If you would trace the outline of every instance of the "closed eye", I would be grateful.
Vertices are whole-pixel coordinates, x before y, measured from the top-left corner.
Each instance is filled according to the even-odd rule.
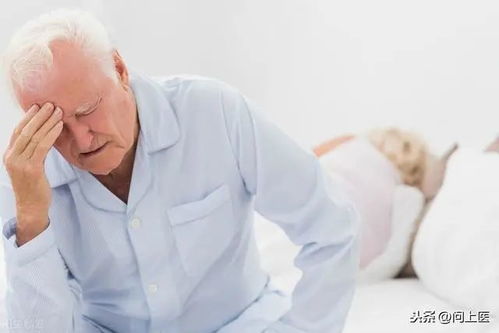
[[[88,115],[95,111],[98,107],[102,99],[103,98],[99,98],[99,99],[95,105],[91,107],[87,110],[82,112],[80,112],[75,116],[78,117],[86,116]]]
[[[87,111],[77,114],[76,117],[79,117],[86,116],[92,113],[96,108],[91,108],[93,109],[90,109]]]

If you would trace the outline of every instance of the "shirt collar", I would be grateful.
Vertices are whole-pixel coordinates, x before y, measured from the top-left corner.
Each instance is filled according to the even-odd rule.
[[[175,113],[166,95],[164,90],[159,83],[147,77],[131,72],[130,75],[131,79],[130,84],[135,96],[141,129],[145,144],[146,149],[148,153],[153,153],[171,146],[177,142],[180,136],[178,121]]]
[[[175,144],[178,140],[180,136],[178,121],[175,113],[164,91],[159,83],[137,73],[131,71],[130,76],[130,86],[135,96],[140,124],[140,134],[144,142],[144,146],[148,154],[154,153],[167,148]],[[45,163],[46,174],[50,185],[53,188],[66,184],[78,178],[78,173],[75,171],[76,167],[70,165],[56,149],[52,148],[47,156]]]

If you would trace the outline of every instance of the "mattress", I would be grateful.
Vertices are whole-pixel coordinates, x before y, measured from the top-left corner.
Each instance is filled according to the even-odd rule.
[[[499,332],[499,326],[496,318],[490,318],[490,323],[439,323],[438,314],[444,311],[451,314],[457,311],[463,311],[466,319],[475,318],[470,316],[470,312],[475,315],[479,310],[471,310],[453,305],[437,297],[427,290],[419,280],[414,278],[407,279],[392,279],[369,285],[358,285],[346,323],[344,333],[431,333],[435,332],[454,333],[490,333]],[[425,311],[435,311],[435,323],[411,323],[411,318],[418,310],[422,316]]]
[[[439,313],[446,312],[453,316],[455,312],[463,311],[465,319],[470,319],[470,313],[476,316],[478,311],[484,311],[488,309],[479,309],[471,310],[454,305],[447,301],[439,298],[430,292],[419,279],[413,278],[391,279],[371,284],[358,284],[343,333],[486,333],[499,333],[499,320],[491,314],[490,323],[440,323],[438,317]],[[270,274],[275,285],[284,291],[290,293],[301,276],[301,272],[291,264],[293,259],[300,249],[289,241],[282,230],[258,214],[255,214],[255,223],[256,239],[261,255],[262,267]],[[422,317],[428,311],[435,311],[435,323],[411,323],[411,318],[418,313]]]

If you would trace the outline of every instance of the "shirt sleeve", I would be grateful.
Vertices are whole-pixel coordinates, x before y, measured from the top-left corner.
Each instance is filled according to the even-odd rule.
[[[313,153],[301,147],[258,111],[252,103],[234,89],[227,87],[222,90],[222,102],[229,139],[241,174],[247,190],[254,195],[256,211],[282,228],[292,242],[301,248],[293,263],[303,274],[292,294],[292,306],[288,312],[264,331],[270,333],[340,333],[343,329],[344,323],[354,294],[355,280],[359,262],[359,216],[344,192],[338,187],[334,185],[332,180],[324,171]]]
[[[9,332],[17,332],[101,332],[101,330],[88,322],[80,315],[79,304],[79,294],[76,288],[72,287],[74,281],[63,260],[56,245],[51,224],[41,233],[31,240],[21,246],[16,244],[16,217],[7,217],[13,214],[13,210],[9,204],[13,202],[10,189],[0,186],[0,221],[2,225],[2,238],[4,246],[7,279],[6,302],[8,316]]]

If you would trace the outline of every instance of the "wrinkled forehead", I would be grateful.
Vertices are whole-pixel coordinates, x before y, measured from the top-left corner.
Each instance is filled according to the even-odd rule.
[[[32,104],[44,105],[47,101],[59,106],[63,109],[71,109],[77,107],[82,104],[91,103],[96,97],[102,93],[104,82],[106,78],[101,68],[96,60],[83,54],[78,48],[67,44],[59,44],[55,43],[51,48],[53,52],[53,63],[51,67],[29,78],[24,89],[15,89],[17,99],[23,110],[27,110]]]

